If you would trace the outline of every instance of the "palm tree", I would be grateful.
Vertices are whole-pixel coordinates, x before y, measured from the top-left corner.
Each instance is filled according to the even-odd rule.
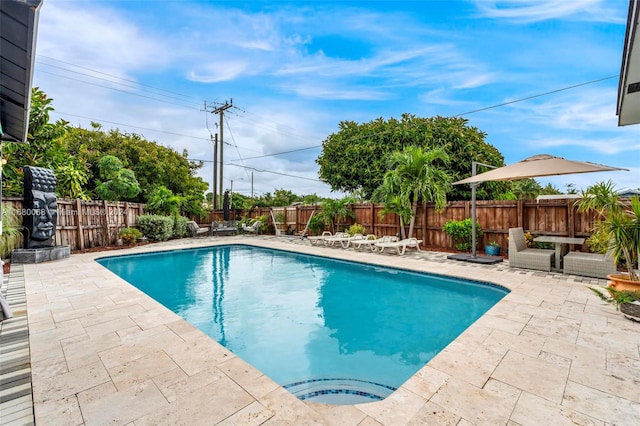
[[[408,146],[402,151],[397,151],[391,154],[388,164],[390,170],[384,175],[383,185],[398,191],[397,195],[402,199],[400,206],[406,207],[411,204],[410,224],[408,238],[412,238],[419,199],[435,202],[436,211],[444,209],[446,202],[446,195],[450,185],[451,177],[447,172],[436,165],[437,161],[445,165],[449,163],[449,158],[446,152],[441,148],[436,148],[425,151],[422,147]]]
[[[353,199],[349,197],[346,197],[340,200],[335,200],[331,199],[325,200],[319,213],[319,215],[325,223],[329,224],[335,234],[338,222],[344,221],[348,217],[355,218],[355,213],[347,206],[353,203]]]

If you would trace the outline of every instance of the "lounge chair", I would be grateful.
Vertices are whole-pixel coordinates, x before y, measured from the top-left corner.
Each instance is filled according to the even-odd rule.
[[[352,236],[350,236],[347,240],[343,241],[340,241],[343,248],[348,248],[350,244],[352,244],[365,239],[365,235],[358,233],[357,233]]]
[[[415,238],[409,238],[398,241],[392,242],[384,242],[376,243],[375,246],[378,253],[383,253],[385,248],[395,248],[398,255],[404,255],[407,248],[415,248],[419,251],[421,251],[419,246],[422,241]]]
[[[248,226],[246,224],[242,224],[242,230],[245,232],[253,233],[257,235],[260,231],[262,225],[262,221],[255,221],[252,225]]]
[[[226,221],[225,223],[221,223],[213,222],[211,229],[213,235],[232,235],[238,233],[238,228],[235,221]]]
[[[188,221],[187,224],[188,229],[192,237],[196,237],[204,234],[208,234],[210,232],[210,228],[208,227],[201,227],[194,221]]]
[[[332,236],[332,233],[329,231],[323,231],[322,235],[320,236],[311,236],[307,237],[307,238],[312,245],[316,245],[319,243],[324,243],[325,239]]]
[[[380,238],[376,238],[374,234],[368,234],[364,239],[351,241],[351,243],[356,249],[367,248],[371,249],[372,251],[376,251],[375,243],[391,242],[395,242],[399,239],[395,236],[384,236]]]
[[[607,278],[607,275],[617,273],[617,267],[613,257],[613,251],[610,249],[604,254],[577,252],[569,252],[563,259],[563,273],[568,274],[600,278]]]
[[[336,242],[337,243],[344,244],[345,240],[348,243],[350,236],[348,233],[344,232],[335,232],[337,233],[332,236],[328,237],[324,239],[324,244],[330,246],[334,246]]]
[[[550,272],[552,262],[555,252],[554,250],[529,248],[527,247],[523,228],[509,228],[509,250],[508,254],[510,267],[515,267],[540,270]]]

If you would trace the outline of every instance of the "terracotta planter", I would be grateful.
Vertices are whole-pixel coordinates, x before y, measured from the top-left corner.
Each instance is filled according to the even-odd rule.
[[[633,281],[629,279],[629,275],[625,274],[610,274],[606,277],[610,280],[607,286],[613,288],[618,291],[640,291],[640,281]]]

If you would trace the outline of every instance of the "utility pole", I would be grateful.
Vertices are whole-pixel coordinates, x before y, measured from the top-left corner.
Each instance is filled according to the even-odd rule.
[[[217,208],[217,159],[218,135],[216,132],[214,139],[213,147],[214,145],[213,154],[213,166],[212,197],[212,211],[215,211]]]
[[[232,107],[232,99],[229,103],[225,101],[225,104],[219,107],[215,108],[212,112],[214,114],[219,114],[220,118],[220,132],[219,155],[219,181],[218,181],[220,193],[221,195],[223,192],[223,176],[224,146],[223,129],[223,125],[224,111]]]

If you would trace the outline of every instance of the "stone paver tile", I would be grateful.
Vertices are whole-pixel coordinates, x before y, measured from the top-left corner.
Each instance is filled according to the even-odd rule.
[[[366,417],[363,421],[358,424],[358,426],[383,426],[381,423],[370,417]]]
[[[624,355],[611,352],[607,354],[607,370],[618,376],[624,376],[637,382],[640,383],[640,357],[636,357],[632,358]]]
[[[155,377],[154,381],[165,397],[170,402],[174,402],[182,395],[194,392],[200,389],[211,386],[215,386],[218,381],[226,376],[216,367],[211,366],[209,369],[200,371],[191,376],[187,376],[181,369],[177,368]]]
[[[572,425],[581,425],[585,426],[596,425],[605,426],[602,420],[596,419],[570,409],[559,404],[556,404],[527,392],[523,392],[517,403],[511,418],[511,420],[520,425],[525,426],[554,425],[552,426]]]
[[[576,343],[584,346],[601,348],[609,352],[616,352],[631,357],[638,357],[638,346],[640,343],[640,334],[636,332],[620,330],[610,326],[607,332],[581,333],[578,337]]]
[[[429,365],[427,365],[419,370],[419,371],[405,382],[402,386],[403,387],[428,400],[446,381],[451,376],[438,370]]]
[[[402,387],[383,400],[378,402],[361,404],[357,406],[360,410],[381,423],[386,425],[393,424],[404,424],[411,420],[422,408],[426,402],[426,398],[421,397]]]
[[[511,350],[534,357],[537,357],[543,347],[544,341],[544,337],[534,333],[528,333],[523,331],[520,335],[516,335],[500,330],[495,330],[483,343],[484,346],[497,347],[501,347],[507,350]]]
[[[437,404],[446,410],[474,424],[506,424],[515,406],[521,391],[509,385],[490,380],[483,389],[474,386],[461,380],[452,378],[439,389],[430,401]]]
[[[199,371],[209,368],[211,366],[216,366],[234,357],[233,353],[208,337],[204,335],[200,338],[188,341],[174,347],[165,349],[165,351],[188,375],[192,375]]]
[[[119,330],[128,328],[136,325],[133,320],[129,317],[120,317],[112,320],[85,327],[87,334],[92,337],[95,337],[115,332]]]
[[[324,421],[323,416],[303,402],[282,388],[281,386],[258,400],[264,406],[276,414],[264,423],[266,425],[294,425],[301,424],[310,425],[312,424],[323,425]]]
[[[138,326],[144,330],[162,325],[166,325],[168,323],[176,321],[179,317],[172,312],[158,305],[152,307],[153,310],[137,314],[132,314],[130,317]]]
[[[111,380],[109,375],[101,363],[94,364],[51,377],[43,378],[36,378],[33,382],[33,389],[34,401],[36,404],[71,396],[80,392]]]
[[[128,388],[122,391],[114,393],[109,393],[102,398],[93,398],[89,401],[85,403],[81,403],[81,408],[86,426],[99,425],[124,425],[133,421],[137,425],[140,418],[151,413],[165,412],[164,410],[169,404],[152,381],[147,381]]]
[[[560,339],[552,338],[548,338],[545,342],[543,348],[544,351],[558,355],[570,359],[579,364],[592,366],[598,368],[605,368],[606,352],[603,348],[590,347],[572,343]]]
[[[178,367],[176,363],[163,351],[156,351],[134,360],[108,369],[109,374],[113,382],[118,390],[122,390],[135,385],[139,384]]]
[[[549,318],[541,318],[533,316],[525,328],[525,330],[531,332],[543,335],[549,337],[554,337],[574,343],[576,342],[578,335],[580,325],[579,321],[566,318],[557,318],[553,319]]]
[[[217,366],[221,371],[245,389],[245,390],[258,399],[271,392],[279,386],[277,383],[237,356]]]
[[[133,314],[145,312],[145,308],[138,304],[134,303],[127,303],[129,304],[117,305],[113,305],[113,307],[105,308],[100,308],[98,312],[79,318],[85,327],[90,327],[101,323],[113,321],[120,318],[126,318]]]
[[[544,351],[542,351],[537,358],[541,360],[568,370],[572,366],[572,361],[568,358],[558,355]]]
[[[597,389],[601,391],[633,401],[640,404],[640,380],[633,376],[639,373],[630,368],[627,373],[624,368],[618,370],[614,372],[607,370],[594,368],[587,365],[581,365],[577,364],[572,366],[569,376],[569,380],[579,384]]]
[[[568,366],[564,367],[539,359],[527,356],[513,351],[509,351],[493,373],[492,377],[510,385],[557,403],[561,402],[567,378],[569,374],[569,370]]]
[[[255,401],[239,411],[217,424],[221,426],[230,426],[241,425],[246,426],[261,425],[275,415],[274,412],[262,406],[259,402]],[[341,423],[344,425],[348,423]]]
[[[134,421],[136,426],[177,425],[193,426],[203,425],[213,425],[235,414],[256,401],[248,393],[230,379],[225,377],[219,381],[216,385],[197,390],[183,395],[173,403],[168,404],[161,408]]]
[[[69,372],[64,356],[60,356],[58,357],[53,357],[42,360],[35,362],[31,362],[31,368],[32,376],[39,378],[44,378],[53,377],[60,374]]]
[[[120,344],[114,347],[105,349],[100,351],[99,355],[106,368],[111,368],[118,365],[138,359],[152,352],[156,352],[182,343],[184,342],[172,332],[162,327],[159,332],[155,332],[156,328],[129,335],[123,338],[121,336],[118,340]],[[147,331],[155,331],[150,333]]]
[[[483,387],[508,350],[502,347],[483,346],[474,351],[468,356],[451,356],[448,354],[444,356],[437,356],[429,362],[429,366],[447,374],[465,381],[479,388]]]
[[[427,425],[450,426],[458,425],[461,418],[457,415],[449,412],[435,403],[428,401],[412,419],[406,424],[410,426],[420,426]]]
[[[312,403],[306,404],[322,416],[324,425],[329,426],[342,426],[359,425],[367,417],[365,413],[360,410],[355,406],[347,405],[332,405]]]
[[[78,401],[75,395],[55,400],[51,400],[44,403],[34,405],[34,411],[36,424],[49,424],[54,423],[58,426],[73,426],[82,424],[83,420]],[[55,421],[51,422],[53,418]]]
[[[83,367],[100,361],[99,352],[106,349],[117,347],[122,343],[120,337],[114,332],[86,339],[76,340],[69,340],[61,342],[66,361],[70,370]]]
[[[640,416],[640,404],[631,401],[616,397],[610,394],[574,382],[570,380],[567,384],[565,395],[562,405],[574,410],[604,421],[610,424],[621,425],[635,424]]]

